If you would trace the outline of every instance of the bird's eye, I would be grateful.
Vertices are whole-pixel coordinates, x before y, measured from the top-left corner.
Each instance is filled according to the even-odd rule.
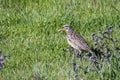
[[[64,26],[61,27],[64,28]]]

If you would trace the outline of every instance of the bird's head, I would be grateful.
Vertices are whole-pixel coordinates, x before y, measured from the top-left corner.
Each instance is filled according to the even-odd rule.
[[[70,27],[68,24],[66,24],[62,26],[58,31],[60,32],[61,31],[65,31],[65,32],[69,31]]]

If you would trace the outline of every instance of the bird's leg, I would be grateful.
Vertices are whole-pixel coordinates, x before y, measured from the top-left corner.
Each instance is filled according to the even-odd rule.
[[[76,63],[76,49],[74,49],[75,53],[74,52],[73,63]]]
[[[79,53],[79,51],[75,49],[74,50],[75,52],[73,58],[73,64],[76,64],[76,57],[78,57]],[[74,71],[76,71],[75,68]],[[74,67],[73,66],[73,68],[74,68]]]
[[[70,55],[71,57],[72,55],[74,50],[73,47],[69,46],[68,48]]]

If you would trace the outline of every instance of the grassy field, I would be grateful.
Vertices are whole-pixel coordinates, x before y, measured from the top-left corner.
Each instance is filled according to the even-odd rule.
[[[114,26],[115,33],[113,35],[120,39],[119,33],[118,35],[117,32],[117,26],[120,26],[120,1],[118,0],[33,0],[0,0],[0,49],[2,50],[4,54],[7,53],[9,54],[9,57],[5,59],[5,63],[0,71],[0,80],[76,80],[74,77],[74,72],[72,68],[72,56],[70,56],[69,52],[62,50],[67,47],[68,47],[68,45],[64,37],[64,33],[58,33],[57,31],[60,27],[61,26],[66,23],[71,25],[71,27],[81,34],[87,41],[92,48],[91,39],[91,33],[94,32],[98,33],[98,28],[104,29],[106,24],[112,26]],[[89,71],[89,73],[85,74],[80,69],[78,72],[80,78],[86,80],[119,80],[120,78],[120,64],[119,60],[112,59],[111,62],[103,62],[103,68],[97,71]],[[115,54],[119,57],[120,55],[113,52]],[[79,60],[77,60],[78,62],[79,64]],[[84,64],[87,62],[83,62]]]

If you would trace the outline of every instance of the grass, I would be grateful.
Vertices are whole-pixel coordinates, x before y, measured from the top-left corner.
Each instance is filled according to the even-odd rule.
[[[2,69],[0,71],[0,80],[22,80],[20,79],[27,80],[74,80],[74,72],[72,69],[72,64],[71,66],[72,60],[69,53],[62,50],[68,46],[68,45],[64,37],[63,33],[58,33],[57,31],[60,27],[62,25],[66,23],[70,24],[76,31],[80,32],[89,43],[92,47],[90,34],[93,32],[97,33],[99,28],[104,29],[105,24],[111,25],[115,27],[115,31],[117,32],[117,26],[120,25],[120,10],[119,6],[120,4],[119,0],[90,0],[92,1],[86,0],[34,0],[36,1],[28,0],[21,0],[23,1],[15,0],[0,0],[0,48],[3,52],[4,54],[7,53],[9,54],[9,57],[6,59]],[[120,65],[115,63],[119,63],[119,61],[113,60],[112,59],[111,63],[103,63],[104,67],[99,72],[91,71],[86,75],[82,73],[84,72],[79,71],[80,76],[86,80],[110,80],[112,79],[117,80],[120,78],[119,73],[120,75],[120,71],[116,69],[120,67]],[[118,37],[119,38],[118,34],[114,33],[113,35]]]

